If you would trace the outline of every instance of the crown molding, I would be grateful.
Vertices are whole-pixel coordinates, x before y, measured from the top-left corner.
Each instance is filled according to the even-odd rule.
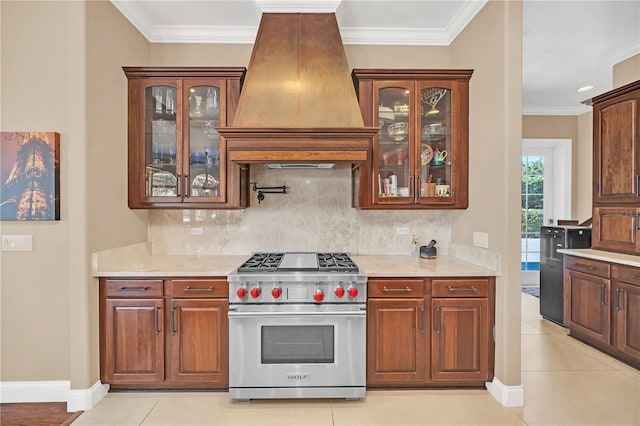
[[[539,115],[543,116],[548,115],[558,116],[563,115],[569,115],[573,116],[580,115],[587,112],[589,112],[593,109],[591,107],[584,105],[579,105],[575,106],[522,106],[522,115],[525,116]]]
[[[343,43],[357,45],[406,45],[429,46],[447,46],[452,42],[486,4],[489,0],[479,0],[466,2],[444,29],[348,27],[340,28]],[[154,25],[135,7],[136,2],[121,0],[111,0],[111,2],[120,12],[151,43],[215,43],[248,44],[254,43],[258,26],[200,26],[178,25]],[[328,13],[335,12],[342,0],[255,0],[262,12],[279,12]]]
[[[262,13],[335,13],[342,0],[255,0],[255,2]]]
[[[147,39],[153,43],[204,43],[253,44],[256,38],[258,28],[253,26],[176,26],[166,25],[164,26],[154,26],[153,30]]]
[[[475,0],[466,2],[450,22],[447,28],[447,31],[449,35],[449,40],[447,44],[450,44],[475,17],[480,10],[484,7],[488,0]]]
[[[149,41],[152,41],[151,37],[153,29],[153,25],[144,14],[142,14],[135,4],[135,2],[124,0],[109,0],[119,12]]]
[[[344,44],[355,45],[432,45],[445,46],[449,44],[450,35],[448,31],[444,30],[439,30],[412,28],[375,28],[371,27],[367,28],[346,27],[340,29],[341,36]]]

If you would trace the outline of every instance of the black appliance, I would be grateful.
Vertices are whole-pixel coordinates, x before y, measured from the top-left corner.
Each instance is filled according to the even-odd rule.
[[[576,226],[542,226],[540,233],[540,313],[542,317],[564,326],[563,281],[563,253],[558,253],[558,249],[578,249],[591,247],[591,228]]]

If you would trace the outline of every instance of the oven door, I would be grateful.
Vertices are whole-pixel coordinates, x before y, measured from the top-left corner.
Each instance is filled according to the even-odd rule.
[[[313,305],[292,304],[288,305],[243,305],[229,307],[229,329],[230,361],[229,388],[349,387],[366,385],[366,305]]]

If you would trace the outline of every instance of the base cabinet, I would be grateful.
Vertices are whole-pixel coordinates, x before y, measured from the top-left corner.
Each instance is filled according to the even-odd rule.
[[[495,278],[464,279],[460,278],[410,280],[398,278],[370,278],[368,285],[367,386],[376,387],[482,386],[493,378],[494,348],[492,333],[494,322]]]
[[[101,380],[117,389],[208,388],[226,388],[228,384],[228,285],[225,279],[146,280],[142,279],[100,279]]]
[[[164,381],[164,345],[160,319],[164,312],[162,299],[141,299],[110,299],[105,301],[104,321],[105,325],[105,340],[104,348],[109,348],[104,353],[104,365],[102,381],[106,383],[156,383]]]
[[[425,383],[427,378],[428,352],[428,340],[424,331],[429,329],[425,321],[428,309],[428,297],[425,301],[423,280],[399,280],[369,280],[368,287],[369,300],[367,306],[367,382],[369,386],[397,384],[415,385]]]
[[[482,279],[433,279],[432,284],[431,378],[434,383],[473,382],[483,383],[493,378],[493,363],[494,347],[492,338],[494,303],[494,285],[492,280]]]
[[[591,340],[606,344],[610,344],[610,321],[611,313],[609,300],[610,288],[610,279],[569,269],[565,273],[564,279],[565,283],[565,323],[573,332],[577,332]]]
[[[565,325],[570,329],[571,335],[590,344],[611,355],[640,369],[640,268],[621,265],[570,256],[565,256],[564,267]]]

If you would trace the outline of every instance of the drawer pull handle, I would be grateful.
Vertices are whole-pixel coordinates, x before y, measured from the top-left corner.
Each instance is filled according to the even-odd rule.
[[[407,286],[404,288],[389,288],[385,286],[383,288],[383,292],[412,292],[413,290],[411,287]]]
[[[121,287],[120,286],[119,291],[126,292],[145,292],[149,290],[149,287]]]
[[[451,292],[463,292],[468,291],[477,292],[477,288],[473,286],[461,288],[457,288],[450,286],[448,286],[448,291]]]
[[[620,288],[616,288],[616,310],[620,311],[622,308],[620,304],[620,295],[624,290]]]
[[[640,279],[640,276],[639,275],[631,274],[630,277],[630,279]]]
[[[157,336],[160,332],[160,324],[159,315],[160,307],[155,307],[155,333]]]
[[[213,291],[213,287],[211,286],[207,288],[193,288],[189,286],[188,286],[184,288],[184,291],[189,292],[211,292]]]

